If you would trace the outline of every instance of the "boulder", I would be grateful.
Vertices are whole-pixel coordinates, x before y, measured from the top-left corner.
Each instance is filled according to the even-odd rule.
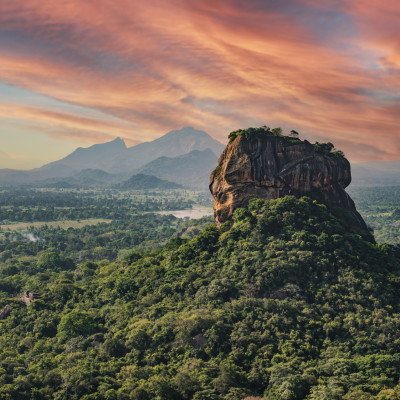
[[[3,307],[3,308],[0,312],[0,320],[6,319],[10,314],[12,310],[12,306],[8,305],[7,305]]]

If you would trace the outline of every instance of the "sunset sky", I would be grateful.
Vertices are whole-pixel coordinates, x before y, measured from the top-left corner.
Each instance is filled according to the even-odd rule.
[[[204,130],[225,144],[229,131],[240,128],[264,125],[299,131],[303,139],[333,142],[351,161],[390,160],[400,159],[400,0],[390,0],[106,0],[0,0],[0,168],[32,168],[64,156],[79,146],[84,147],[122,137],[129,146],[154,139],[171,130],[189,126]]]

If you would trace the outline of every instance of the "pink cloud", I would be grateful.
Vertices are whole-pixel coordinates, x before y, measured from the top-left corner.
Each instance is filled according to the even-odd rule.
[[[394,0],[381,5],[375,0],[360,3],[355,1],[319,2],[304,0],[300,2],[283,2],[273,8],[262,2],[189,0],[184,2],[177,0],[136,2],[121,0],[111,3],[106,0],[57,2],[46,0],[7,0],[0,3],[0,34],[27,38],[14,46],[0,40],[0,80],[69,103],[101,110],[112,118],[117,117],[125,123],[99,121],[76,115],[72,117],[58,114],[50,110],[14,109],[26,120],[53,125],[48,134],[64,137],[72,132],[103,140],[105,135],[118,135],[136,141],[150,140],[171,129],[189,125],[204,129],[224,142],[230,130],[252,124],[275,124],[303,131],[306,137],[331,140],[343,144],[343,150],[354,160],[400,158],[400,146],[397,130],[400,120],[396,98],[400,84],[396,68],[400,65],[398,16],[400,7]],[[332,15],[338,20],[331,24]]]

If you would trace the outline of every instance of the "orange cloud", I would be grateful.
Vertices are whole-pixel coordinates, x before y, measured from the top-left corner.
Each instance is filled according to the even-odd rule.
[[[61,136],[65,139],[72,139],[79,137],[81,141],[86,141],[90,144],[94,140],[99,140],[104,141],[111,140],[117,136],[129,138],[134,125],[122,120],[115,122],[108,120],[103,120],[70,114],[63,112],[40,108],[23,106],[12,104],[2,104],[0,107],[0,119],[17,120],[22,121],[23,125],[33,127],[37,130],[45,131],[51,136]]]
[[[94,141],[117,135],[136,141],[151,140],[170,129],[191,125],[205,130],[224,142],[228,132],[239,127],[266,123],[303,131],[305,136],[312,139],[336,141],[353,160],[400,158],[400,140],[396,131],[400,121],[397,93],[400,85],[398,71],[400,59],[397,23],[400,5],[393,0],[381,5],[376,0],[317,2],[311,0],[274,2],[231,0],[210,1],[206,0],[150,0],[143,2],[117,0],[112,4],[106,0],[57,2],[46,0],[7,0],[0,5],[0,66],[0,79],[4,82],[72,104],[102,111],[109,119],[100,120],[30,107],[14,107],[12,114],[20,119],[49,126],[48,133],[62,137],[83,134]]]

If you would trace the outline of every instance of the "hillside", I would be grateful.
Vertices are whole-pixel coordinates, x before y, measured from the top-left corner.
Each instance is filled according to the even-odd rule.
[[[163,180],[151,175],[140,174],[136,174],[129,178],[129,179],[124,181],[119,184],[114,186],[114,188],[122,190],[132,190],[155,189],[177,189],[182,187],[181,185],[165,180]]]
[[[104,171],[97,169],[92,169],[88,168],[90,169],[85,169],[77,173],[72,176],[63,178],[53,178],[38,182],[36,185],[49,188],[79,188],[102,187],[110,186],[109,185],[122,180],[124,177],[116,174],[110,174]]]
[[[50,170],[59,165],[72,168],[78,171],[85,169],[93,169],[108,170],[110,164],[114,158],[125,152],[127,148],[123,140],[118,137],[114,140],[106,143],[96,144],[87,148],[78,148],[72,153],[60,160],[47,164],[39,169],[42,172],[48,170]]]
[[[1,169],[0,172],[0,186],[14,186],[26,184],[53,178],[61,178],[68,177],[72,175],[77,173],[78,171],[72,167],[67,166],[62,164],[58,164],[48,168],[41,168],[30,170],[23,170]]]
[[[211,149],[207,149],[202,151],[195,150],[187,154],[176,157],[161,157],[156,159],[139,169],[140,173],[157,176],[157,177],[178,183],[186,187],[205,189],[209,186],[210,173],[214,165],[217,163],[218,159]]]
[[[241,400],[248,395],[268,399],[327,399],[396,399],[399,393],[400,347],[399,250],[386,245],[377,245],[367,231],[362,236],[348,232],[353,221],[333,216],[327,207],[305,197],[298,199],[288,196],[280,199],[251,201],[248,209],[235,209],[233,222],[227,222],[218,229],[211,225],[190,241],[180,238],[172,239],[162,250],[149,253],[132,253],[120,262],[87,263],[76,266],[51,255],[44,255],[39,258],[33,274],[24,268],[1,270],[1,308],[6,316],[0,323],[0,368],[1,374],[0,399],[32,399],[32,392],[39,399],[65,398],[67,392],[69,399],[212,399]],[[24,282],[24,288],[35,292],[36,298],[29,307],[14,298],[13,285],[18,281]]]

